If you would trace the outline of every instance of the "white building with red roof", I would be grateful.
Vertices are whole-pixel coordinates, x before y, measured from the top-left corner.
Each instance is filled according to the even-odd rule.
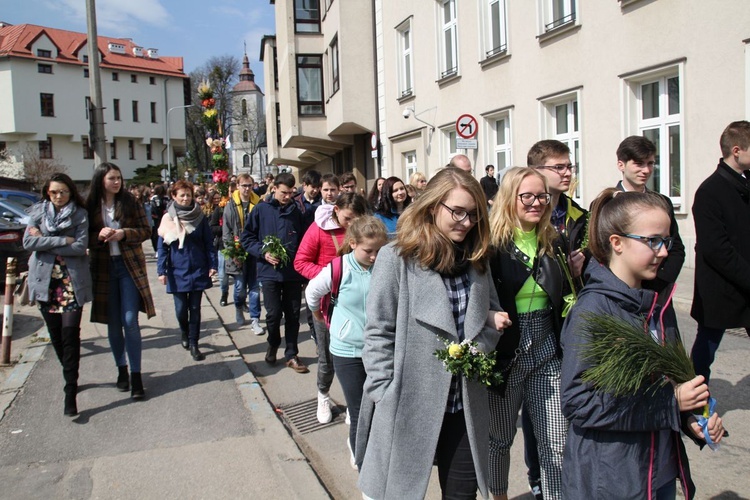
[[[0,88],[3,98],[0,102],[0,150],[6,149],[12,161],[21,164],[24,152],[33,151],[43,158],[53,159],[69,168],[68,172],[75,181],[90,181],[94,165],[93,153],[89,147],[88,101],[90,97],[87,34],[27,24],[15,25],[0,23]],[[158,54],[157,49],[140,47],[130,39],[99,36],[98,43],[108,160],[118,165],[126,179],[133,177],[136,168],[167,163],[167,116],[170,120],[169,132],[173,159],[185,151],[185,122],[183,109],[168,110],[189,104],[189,80],[184,70],[182,57],[166,57]]]

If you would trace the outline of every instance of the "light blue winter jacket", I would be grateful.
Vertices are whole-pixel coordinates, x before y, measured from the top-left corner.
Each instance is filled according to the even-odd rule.
[[[347,358],[361,358],[364,345],[364,338],[363,334],[366,321],[366,304],[369,291],[372,272],[371,268],[364,270],[356,260],[352,252],[343,257],[342,276],[338,296],[329,327],[330,335],[330,352],[334,355]]]

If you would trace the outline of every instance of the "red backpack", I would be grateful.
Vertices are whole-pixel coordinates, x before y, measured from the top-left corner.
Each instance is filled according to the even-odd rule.
[[[331,262],[331,275],[332,281],[330,294],[325,295],[321,300],[321,305],[320,310],[323,316],[327,328],[330,327],[330,322],[336,302],[342,277],[343,256],[335,257]]]

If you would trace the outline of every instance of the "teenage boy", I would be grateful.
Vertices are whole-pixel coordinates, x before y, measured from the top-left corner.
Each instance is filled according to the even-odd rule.
[[[247,251],[257,259],[258,278],[262,285],[268,334],[268,347],[265,360],[268,364],[275,364],[281,340],[280,331],[281,320],[283,314],[285,325],[285,352],[286,366],[299,373],[308,373],[308,368],[298,359],[298,347],[299,319],[303,278],[294,269],[293,263],[301,239],[304,233],[303,216],[293,198],[296,181],[291,173],[280,173],[274,179],[275,190],[270,201],[259,205],[251,212],[242,235],[242,244]],[[288,258],[287,264],[282,264],[278,254],[274,255],[264,248],[264,241],[267,236],[274,236],[279,238]]]
[[[750,334],[750,231],[748,227],[750,216],[750,121],[738,121],[729,124],[722,134],[720,140],[722,156],[716,171],[707,178],[696,191],[692,208],[696,233],[696,257],[694,295],[691,315],[698,323],[697,334],[691,353],[696,373],[705,377],[708,382],[716,352],[726,329],[744,327]]]
[[[646,192],[646,186],[655,168],[656,146],[648,139],[642,136],[630,136],[621,142],[616,152],[618,169],[622,174],[622,180],[618,182],[617,188],[623,191]],[[661,293],[669,286],[675,283],[685,261],[685,249],[679,234],[679,230],[670,198],[661,194],[670,207],[670,236],[674,241],[667,257],[662,262],[655,279],[643,282],[643,287]]]
[[[322,204],[327,205],[331,205],[335,203],[340,193],[340,182],[337,176],[333,174],[325,174],[322,178],[321,197],[322,195]]]
[[[340,183],[340,190],[343,192],[349,192],[356,193],[357,181],[355,175],[351,172],[346,172],[341,175],[339,179]]]
[[[294,196],[294,200],[300,210],[303,214],[305,225],[305,231],[313,223],[315,211],[321,203],[321,174],[315,170],[308,170],[302,179],[303,185],[299,193]]]
[[[234,301],[237,325],[242,327],[245,323],[244,311],[246,300],[248,300],[251,323],[251,329],[255,335],[262,335],[264,331],[260,324],[261,305],[256,270],[256,259],[249,257],[243,262],[238,262],[233,259],[225,259],[225,272],[234,277]],[[252,191],[253,181],[251,176],[242,172],[237,178],[238,188],[230,196],[229,200],[224,208],[222,227],[222,238],[225,248],[233,248],[235,237],[240,237],[249,215],[260,202],[259,196]]]

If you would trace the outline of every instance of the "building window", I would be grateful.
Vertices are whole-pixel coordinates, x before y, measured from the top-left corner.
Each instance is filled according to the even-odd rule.
[[[86,120],[89,120],[90,118],[91,100],[89,96],[86,96],[85,99],[84,103],[85,111],[85,116]]]
[[[416,151],[411,151],[403,153],[405,177],[408,181],[412,174],[416,172],[418,168],[417,161],[417,156]]]
[[[242,141],[245,142],[249,142],[249,135],[248,130],[243,130],[242,133]]]
[[[242,99],[241,104],[241,114],[243,117],[247,116],[248,112],[247,102],[246,99]]]
[[[249,168],[250,166],[250,157],[248,154],[244,154],[242,160],[242,164],[243,168]]]
[[[274,83],[274,87],[277,91],[279,87],[278,82],[278,68],[277,53],[277,49],[275,45],[273,48],[273,67]]]
[[[138,101],[132,101],[132,118],[133,122],[137,122],[139,121],[138,112]]]
[[[443,164],[448,164],[452,156],[456,154],[457,150],[457,134],[453,123],[449,126],[441,129],[442,134],[441,143],[442,143],[441,150],[443,151],[444,159]]]
[[[320,33],[320,17],[319,0],[294,0],[295,18],[295,33]]]
[[[39,141],[38,145],[39,149],[39,159],[53,159],[52,140],[49,136],[46,141]]]
[[[484,28],[485,32],[484,40],[485,46],[485,56],[489,58],[495,55],[503,53],[507,51],[507,29],[506,6],[506,0],[485,0],[485,10],[483,14],[485,18]]]
[[[120,100],[118,99],[114,99],[113,102],[113,106],[114,120],[116,121],[120,121]]]
[[[83,159],[93,159],[94,157],[94,152],[89,143],[89,139],[86,135],[82,139]]]
[[[576,22],[577,0],[538,0],[541,2],[540,9],[542,13],[543,25],[542,33],[546,33],[556,29]]]
[[[334,94],[338,91],[340,87],[339,74],[339,56],[338,39],[336,36],[331,43],[330,48],[330,62],[331,66],[332,88],[332,94]]]
[[[583,171],[580,154],[581,148],[581,137],[579,111],[580,92],[578,90],[542,101],[544,121],[545,138],[558,140],[566,144],[571,152],[570,162],[577,166],[576,178],[578,181],[574,195],[575,200],[580,200],[581,187],[580,183]]]
[[[156,114],[157,116],[156,107],[156,102],[151,102],[150,105],[150,113],[151,123],[157,123]]]
[[[53,72],[53,68],[51,64],[40,64],[42,63],[38,64],[38,73],[52,74]]]
[[[54,117],[54,95],[47,93],[41,93],[40,96],[41,112],[41,116],[46,117]]]
[[[51,50],[39,49],[37,49],[37,56],[40,57],[46,58],[50,58],[52,57],[52,53]]]
[[[152,85],[156,85],[156,81],[155,77],[151,76],[149,78],[149,84]]]
[[[641,135],[652,141],[657,148],[656,163],[652,176],[647,184],[648,188],[670,197],[676,208],[682,206],[684,167],[684,153],[683,136],[682,65],[677,65],[630,78],[625,82],[627,91],[626,98],[629,122],[626,126],[629,133]]]
[[[280,103],[276,102],[275,105],[275,111],[276,121],[275,119],[276,127],[276,143],[280,148],[281,144],[281,133],[280,110]]]
[[[117,144],[116,139],[113,139],[111,143],[110,142],[111,159],[117,159]]]
[[[150,143],[146,145],[146,159],[148,160],[152,160],[152,146]]]
[[[7,153],[7,143],[4,141],[0,141],[0,153]]]
[[[135,160],[135,145],[134,140],[128,140],[128,155],[130,160]]]
[[[511,153],[512,152],[511,137],[510,114],[505,112],[504,114],[491,117],[488,120],[489,128],[491,132],[491,137],[492,151],[488,156],[494,164],[496,175],[502,176],[505,170],[513,165]]]
[[[89,78],[89,68],[84,68],[83,71],[84,78]]]
[[[83,55],[82,60],[82,62],[87,64],[89,61],[89,56],[87,55]]]
[[[399,83],[399,97],[407,97],[414,94],[413,86],[412,43],[411,18],[397,28],[398,65]]]
[[[131,74],[130,77],[131,83],[137,83],[137,75],[135,74]]]
[[[301,115],[324,115],[323,90],[323,77],[322,56],[318,55],[297,55],[297,83],[298,113]]]
[[[112,80],[115,81],[119,81],[119,73],[115,72],[113,72],[112,75]]]
[[[454,75],[458,72],[457,47],[457,29],[456,6],[456,0],[443,0],[441,12],[442,28],[441,53],[441,78],[448,77]]]

